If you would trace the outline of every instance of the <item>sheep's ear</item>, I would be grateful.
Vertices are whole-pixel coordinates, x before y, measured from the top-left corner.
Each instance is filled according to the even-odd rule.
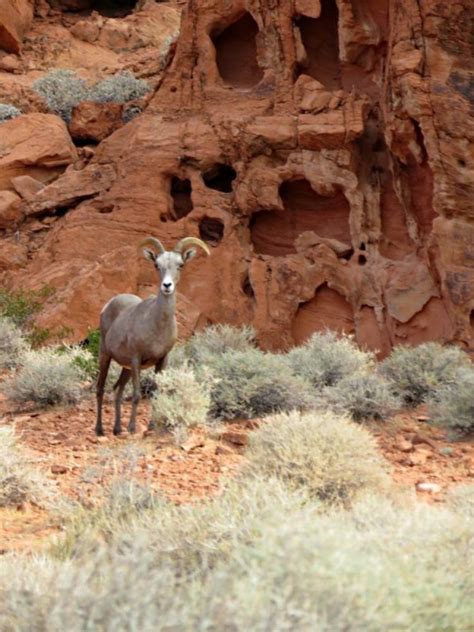
[[[185,263],[186,263],[196,256],[197,252],[196,249],[192,248],[190,249],[185,251],[182,256],[184,264]]]
[[[154,252],[151,250],[147,248],[144,248],[143,250],[143,254],[144,258],[154,263],[155,263],[156,256]]]

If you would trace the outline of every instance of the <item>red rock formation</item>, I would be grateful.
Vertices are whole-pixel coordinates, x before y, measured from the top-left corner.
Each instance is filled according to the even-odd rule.
[[[193,326],[219,321],[253,324],[264,347],[282,348],[303,340],[313,332],[329,326],[354,333],[360,343],[386,354],[391,345],[435,339],[473,346],[474,258],[472,81],[474,69],[471,30],[473,12],[470,0],[453,4],[430,0],[255,0],[190,0],[183,14],[176,54],[145,112],[101,142],[92,160],[69,168],[58,180],[23,201],[24,216],[68,208],[66,215],[47,225],[26,268],[18,270],[22,254],[11,252],[11,269],[4,272],[4,282],[35,286],[48,282],[60,288],[41,317],[51,325],[71,325],[79,336],[96,325],[100,303],[117,291],[146,291],[155,283],[153,269],[134,256],[134,245],[146,234],[155,234],[169,246],[185,234],[199,235],[213,246],[211,258],[198,257],[184,274],[180,289],[194,305]],[[27,249],[28,219],[15,246]],[[3,242],[11,250],[14,242],[6,233]]]

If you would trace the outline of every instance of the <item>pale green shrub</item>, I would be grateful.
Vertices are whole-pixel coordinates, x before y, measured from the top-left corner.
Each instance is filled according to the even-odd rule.
[[[429,401],[430,414],[433,422],[451,430],[461,433],[469,433],[474,432],[474,369],[469,366],[465,366],[457,369],[451,376],[451,381],[440,385],[432,394],[428,401]]]
[[[352,502],[363,493],[380,491],[388,487],[387,465],[378,452],[374,439],[369,432],[345,418],[330,412],[320,412],[303,413],[295,412],[269,417],[261,427],[250,435],[250,445],[246,453],[248,461],[245,471],[258,476],[275,477],[282,480],[292,489],[304,488],[313,497],[331,505]]]
[[[29,347],[21,331],[10,319],[0,316],[0,370],[7,368],[12,368],[21,363],[22,356]]]
[[[333,387],[327,387],[323,390],[322,397],[336,413],[349,413],[354,420],[359,421],[366,419],[384,419],[400,407],[400,402],[393,394],[387,381],[377,374],[356,374],[342,379]]]
[[[284,357],[262,352],[256,349],[249,349],[245,351],[233,351],[217,355],[208,364],[215,379],[215,384],[211,391],[211,413],[214,418],[229,420],[241,417],[250,418],[277,412],[296,409],[303,410],[310,408],[315,403],[311,386],[301,378],[291,374]]]
[[[27,502],[40,506],[50,506],[54,500],[56,493],[51,484],[40,472],[30,464],[27,454],[18,448],[13,427],[0,427],[0,507],[19,506]]]
[[[4,557],[0,570],[0,629],[22,632],[33,630],[139,630],[145,632],[172,630],[225,630],[265,632],[269,630],[312,630],[319,632],[379,632],[383,630],[422,630],[426,632],[469,630],[472,620],[472,570],[469,556],[473,533],[472,523],[458,511],[418,504],[400,508],[377,496],[355,505],[352,511],[332,511],[325,515],[284,491],[275,494],[272,485],[259,483],[255,492],[245,487],[226,501],[226,495],[203,505],[176,507],[168,503],[137,515],[148,519],[131,526],[117,524],[114,537],[80,558],[59,562],[46,557]]]
[[[47,74],[33,82],[32,87],[44,100],[49,109],[67,122],[71,120],[72,109],[81,102],[87,100],[88,96],[88,89],[85,81],[78,77],[74,71],[62,69],[58,69],[48,72]]]
[[[34,402],[41,407],[57,404],[71,404],[78,401],[82,393],[82,382],[85,377],[85,372],[77,362],[79,355],[86,353],[77,349],[70,353],[59,353],[55,349],[45,348],[39,350],[30,350],[23,355],[22,366],[17,369],[12,377],[4,383],[4,388],[7,396],[16,403]]]
[[[449,507],[462,514],[474,520],[474,484],[463,484],[450,489],[447,498],[447,503]]]
[[[467,362],[467,358],[464,352],[457,347],[452,346],[444,347],[437,343],[432,342],[413,347],[398,347],[394,349],[389,357],[381,364],[380,371],[391,383],[394,391],[403,401],[406,405],[415,407],[424,402],[442,385],[450,383],[457,368]]]
[[[337,337],[332,331],[323,333],[315,333],[303,346],[293,348],[287,356],[293,372],[307,380],[316,388],[335,385],[342,379],[360,372],[366,372],[373,366],[374,357],[371,353],[360,350],[349,336]]]
[[[150,91],[150,87],[146,81],[138,79],[129,71],[124,71],[104,79],[95,85],[89,90],[88,99],[95,102],[102,103],[112,102],[123,103],[143,97]]]
[[[0,123],[10,120],[19,116],[22,114],[21,110],[14,106],[9,104],[0,103]]]
[[[158,373],[155,378],[158,391],[152,396],[152,420],[159,427],[163,427],[180,434],[180,438],[184,438],[186,430],[194,426],[206,423],[211,403],[210,396],[210,383],[198,382],[191,368],[187,366],[180,368],[170,368]]]
[[[255,348],[255,331],[250,327],[243,327],[239,328],[224,324],[220,324],[210,326],[203,330],[196,333],[183,344],[175,347],[170,354],[170,364],[173,366],[181,365],[184,361],[191,363],[194,367],[198,369],[203,365],[210,364],[222,354],[231,351],[245,351]]]

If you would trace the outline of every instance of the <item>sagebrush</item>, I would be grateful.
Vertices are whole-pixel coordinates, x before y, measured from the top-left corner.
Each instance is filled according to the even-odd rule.
[[[9,369],[14,367],[21,363],[23,354],[27,351],[28,345],[20,328],[16,326],[14,322],[7,318],[0,316],[0,370],[5,368]]]
[[[380,371],[390,382],[395,393],[401,398],[406,406],[415,407],[428,400],[435,392],[440,387],[451,382],[458,367],[468,362],[466,355],[459,347],[450,346],[444,347],[438,343],[430,342],[414,347],[396,347],[385,361],[380,365]]]
[[[359,421],[370,419],[380,420],[384,419],[394,412],[400,406],[400,402],[393,393],[388,382],[377,374],[357,374],[343,378],[335,386],[323,388],[322,397],[323,402],[327,402],[332,409],[341,413],[349,413],[354,420]]]
[[[380,491],[388,487],[388,466],[379,453],[372,435],[364,429],[345,418],[331,412],[315,411],[304,414],[295,411],[267,418],[264,424],[250,436],[250,445],[246,455],[248,460],[245,470],[251,474],[281,479],[292,489],[304,489],[313,497],[329,505],[346,504],[352,502],[363,493]]]
[[[16,118],[22,114],[21,110],[14,106],[10,104],[0,103],[0,123]]]
[[[452,375],[450,381],[440,385],[437,389],[433,391],[429,399],[429,406],[430,412],[433,422],[456,432],[466,434],[474,432],[474,369],[469,366],[465,366],[457,369]]]
[[[289,363],[294,373],[308,381],[316,388],[320,389],[326,386],[333,386],[345,377],[351,376],[357,373],[366,372],[374,366],[374,357],[371,353],[360,350],[352,339],[347,336],[337,337],[332,331],[323,333],[315,333],[304,345],[292,349],[287,355]]]
[[[78,359],[85,356],[85,352],[78,349],[73,349],[66,353],[60,353],[51,347],[37,350],[29,350],[23,355],[22,364],[8,380],[4,383],[3,388],[8,397],[13,401],[19,404],[33,402],[42,408],[56,404],[72,404],[77,402],[82,394],[82,383],[86,376],[81,364]]]
[[[208,366],[215,380],[211,393],[211,414],[215,419],[231,420],[237,418],[251,418],[282,411],[310,409],[314,402],[313,389],[309,383],[289,371],[284,357],[263,352],[251,348],[245,351],[231,351],[215,355],[212,360],[208,359]]]
[[[179,438],[184,439],[187,429],[200,424],[205,424],[207,420],[211,403],[209,382],[198,382],[192,369],[186,365],[180,368],[170,368],[157,374],[155,378],[157,389],[152,398],[152,420],[156,426],[168,429],[175,433],[179,433]]]
[[[41,506],[52,506],[57,499],[57,493],[52,484],[39,470],[32,465],[27,454],[18,447],[14,429],[10,427],[0,427],[0,507],[16,507],[29,503]]]

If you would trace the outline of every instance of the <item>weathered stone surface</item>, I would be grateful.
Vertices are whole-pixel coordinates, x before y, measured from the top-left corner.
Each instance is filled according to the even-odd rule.
[[[110,189],[116,178],[115,168],[110,165],[101,165],[91,164],[80,170],[70,168],[61,176],[51,184],[43,188],[24,202],[23,209],[28,216],[34,216],[57,208],[70,206],[83,199],[94,196]]]
[[[13,53],[19,53],[21,49],[21,45],[23,37],[29,28],[33,17],[33,3],[28,0],[3,0],[0,13],[0,49]]]
[[[0,191],[0,229],[10,228],[18,224],[21,220],[23,216],[19,209],[20,197],[11,191]]]
[[[21,175],[29,175],[45,183],[54,177],[78,157],[64,122],[57,116],[46,114],[27,114],[1,124],[0,157],[0,189],[6,189],[11,187],[11,179]]]
[[[105,103],[83,102],[73,109],[71,122],[68,126],[72,138],[76,140],[87,140],[100,141],[104,139],[117,129],[123,125],[123,104],[119,103]]]
[[[29,206],[39,213],[58,208],[68,212],[40,235],[41,244],[24,270],[8,269],[3,278],[9,283],[37,286],[46,281],[60,289],[44,315],[49,327],[64,324],[74,327],[77,338],[96,325],[101,305],[116,292],[133,291],[143,295],[156,285],[156,271],[135,253],[135,243],[153,233],[169,247],[186,234],[204,237],[212,248],[211,258],[198,257],[184,271],[179,291],[189,300],[180,313],[192,313],[185,332],[214,321],[253,325],[263,346],[280,349],[303,341],[313,332],[329,327],[354,334],[359,342],[385,355],[394,344],[411,344],[433,339],[474,347],[474,258],[472,78],[474,69],[469,23],[470,1],[408,0],[404,3],[296,0],[288,3],[207,0],[187,5],[183,12],[180,35],[172,64],[154,85],[157,89],[144,113],[109,136],[78,163],[72,153],[62,165],[75,163],[62,177],[37,193]],[[163,71],[162,56],[155,54],[159,38],[151,42],[153,55],[139,42],[147,40],[145,21],[151,3],[122,20],[95,15],[75,21],[74,60],[87,48],[98,50],[95,63],[117,70],[119,50],[131,69],[143,76]],[[102,174],[108,186],[95,186],[92,174]],[[43,183],[51,176],[27,172]],[[10,175],[0,187],[10,189]]]

